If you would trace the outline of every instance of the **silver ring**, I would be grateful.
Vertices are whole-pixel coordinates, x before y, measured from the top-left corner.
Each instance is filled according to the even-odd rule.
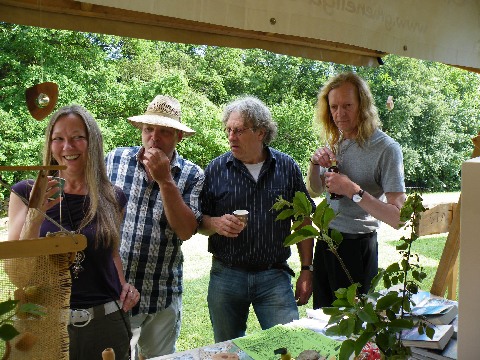
[[[128,290],[127,293],[133,293],[133,291],[132,290]]]

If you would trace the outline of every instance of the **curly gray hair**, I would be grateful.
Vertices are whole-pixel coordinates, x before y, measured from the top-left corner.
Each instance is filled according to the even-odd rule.
[[[259,99],[253,96],[244,96],[233,101],[227,104],[223,113],[222,121],[225,127],[231,112],[236,112],[240,113],[244,121],[244,125],[253,127],[255,129],[265,129],[265,136],[263,140],[264,145],[268,145],[275,137],[277,133],[277,125],[274,121],[270,111],[266,105]]]

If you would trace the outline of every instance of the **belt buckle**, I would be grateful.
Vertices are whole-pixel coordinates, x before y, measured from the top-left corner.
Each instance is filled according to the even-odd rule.
[[[84,309],[71,309],[70,320],[70,322],[73,326],[78,327],[84,327],[88,325],[92,319],[92,315],[88,310]],[[82,324],[78,325],[77,322],[85,322]],[[85,320],[81,319],[84,317],[88,318]],[[76,318],[80,318],[80,320],[78,319]]]

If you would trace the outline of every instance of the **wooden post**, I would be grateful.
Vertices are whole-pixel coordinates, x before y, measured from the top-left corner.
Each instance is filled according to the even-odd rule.
[[[461,194],[458,203],[453,212],[453,216],[447,239],[430,292],[435,295],[444,297],[447,286],[449,286],[448,299],[456,299],[457,275],[456,265],[460,247],[460,220]],[[474,149],[472,153],[472,158],[480,157],[480,133],[472,140],[474,144]]]

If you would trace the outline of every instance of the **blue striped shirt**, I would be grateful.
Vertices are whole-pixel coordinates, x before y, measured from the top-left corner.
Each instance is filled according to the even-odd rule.
[[[307,192],[300,169],[294,160],[289,156],[271,148],[267,148],[268,155],[263,165],[257,183],[244,164],[228,152],[213,160],[205,170],[205,181],[201,196],[202,212],[206,215],[217,217],[241,208],[249,211],[247,227],[241,232],[237,238],[229,238],[216,234],[210,235],[208,249],[214,256],[227,263],[235,265],[260,265],[271,264],[286,261],[291,254],[290,247],[284,247],[283,242],[290,233],[291,219],[279,221],[275,220],[279,212],[271,209],[279,196],[291,201],[296,191],[304,192],[314,206],[313,202]]]
[[[123,189],[127,198],[127,203],[125,217],[121,230],[121,240],[120,254],[125,272],[126,281],[134,285],[140,291],[141,297],[139,303],[132,310],[133,315],[153,313],[166,308],[171,304],[173,297],[177,297],[182,293],[183,273],[183,254],[181,250],[182,240],[178,238],[168,223],[165,213],[159,186],[155,181],[149,182],[144,166],[137,160],[141,147],[130,147],[118,148],[109,153],[106,158],[107,172],[112,183]],[[199,198],[204,178],[202,169],[193,163],[184,159],[175,151],[171,166],[172,175],[184,201],[190,208],[200,223],[201,217]]]

